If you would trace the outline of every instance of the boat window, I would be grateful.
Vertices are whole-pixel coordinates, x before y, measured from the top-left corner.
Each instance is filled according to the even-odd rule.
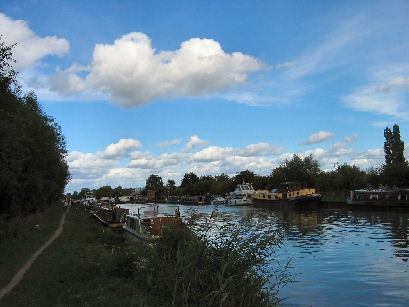
[[[407,194],[405,193],[402,193],[398,194],[398,200],[408,200]]]
[[[378,200],[378,194],[370,194],[370,200]]]
[[[268,195],[268,198],[271,199],[271,195]]]

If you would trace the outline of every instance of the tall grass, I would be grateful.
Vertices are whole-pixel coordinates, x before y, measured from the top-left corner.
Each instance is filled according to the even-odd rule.
[[[277,243],[257,235],[246,241],[239,240],[240,231],[221,237],[216,241],[204,235],[198,236],[187,227],[167,228],[160,239],[153,243],[148,243],[129,238],[125,234],[115,233],[99,224],[84,210],[74,207],[67,216],[63,234],[37,260],[20,284],[0,302],[0,306],[42,306],[46,305],[59,306],[75,306],[79,305],[100,306],[270,306],[278,304],[278,297],[274,289],[268,289],[270,277],[263,268],[266,260],[265,256],[269,247]]]

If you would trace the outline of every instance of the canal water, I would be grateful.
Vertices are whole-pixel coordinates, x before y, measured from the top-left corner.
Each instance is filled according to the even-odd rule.
[[[288,272],[293,281],[280,289],[279,296],[284,299],[280,305],[285,306],[409,306],[409,244],[408,240],[409,224],[409,210],[401,209],[390,209],[352,208],[345,205],[332,206],[328,205],[319,208],[299,210],[301,209],[273,210],[248,207],[210,206],[179,206],[182,216],[190,216],[193,212],[204,220],[213,222],[218,225],[232,221],[242,225],[252,231],[268,231],[280,229],[284,235],[281,247],[277,250],[271,263],[271,270],[275,270],[278,262],[284,265],[289,262]],[[177,206],[160,204],[159,212],[173,213]],[[150,206],[144,205],[126,205],[136,214],[138,206],[141,211]]]

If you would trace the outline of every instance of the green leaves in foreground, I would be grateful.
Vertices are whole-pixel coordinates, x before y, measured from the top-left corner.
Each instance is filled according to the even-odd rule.
[[[215,236],[209,232],[200,236],[197,235],[187,227],[169,228],[165,231],[163,237],[149,247],[149,251],[146,258],[146,263],[138,268],[133,277],[138,282],[138,288],[154,293],[159,300],[161,305],[180,306],[268,306],[278,304],[277,290],[280,285],[285,283],[289,280],[284,268],[274,269],[268,266],[267,260],[279,242],[277,232],[266,234],[254,233],[249,235],[248,228],[237,225],[231,225],[227,223]],[[129,272],[130,262],[130,259],[122,264],[125,272]],[[132,263],[140,263],[139,259]],[[268,283],[273,279],[274,283]]]

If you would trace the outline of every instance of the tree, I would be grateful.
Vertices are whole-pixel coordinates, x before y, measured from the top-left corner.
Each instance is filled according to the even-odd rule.
[[[16,77],[16,73],[12,67],[12,63],[16,62],[12,56],[12,49],[16,45],[8,46],[3,42],[1,34],[0,37],[0,92],[6,92],[11,91],[12,84],[17,85]]]
[[[195,173],[191,172],[189,173],[185,173],[184,177],[183,178],[181,183],[181,187],[185,187],[185,186],[193,184],[199,182],[199,178]]]
[[[12,46],[7,46],[2,42],[0,37],[0,162],[0,214],[4,213],[10,215],[27,214],[40,208],[49,205],[61,196],[69,179],[69,174],[66,159],[66,147],[65,140],[60,127],[51,117],[44,113],[33,91],[22,96],[15,78],[16,73],[12,68]]]
[[[345,191],[352,190],[364,187],[366,184],[366,173],[360,170],[360,168],[355,165],[351,166],[345,163],[346,164],[339,165],[335,173],[335,182],[334,186],[336,186],[338,190],[343,190]]]
[[[383,165],[381,177],[383,182],[388,185],[393,186],[404,186],[408,185],[409,181],[409,167],[407,162],[404,157],[404,143],[401,139],[400,135],[399,126],[395,124],[392,131],[389,127],[385,127],[384,134],[385,140],[384,144],[385,160],[385,164]]]
[[[166,187],[168,190],[169,195],[173,195],[175,192],[176,188],[176,184],[174,180],[170,179],[168,179],[166,186]]]
[[[244,182],[248,183],[252,183],[252,181],[255,175],[254,172],[253,172],[249,170],[244,170],[246,171],[242,171],[238,174],[234,176],[234,180],[233,180],[235,185],[236,185],[240,184]]]
[[[113,191],[113,195],[112,196],[116,198],[118,198],[122,196],[123,196],[123,190],[121,186],[116,187]]]
[[[146,187],[145,187],[148,191],[148,189],[152,190],[159,191],[163,190],[163,183],[162,179],[159,175],[151,174],[146,181]]]
[[[216,174],[215,179],[217,182],[230,181],[230,177],[226,174],[222,173],[223,174],[217,175]]]
[[[291,160],[286,159],[279,167],[273,170],[272,177],[272,182],[274,186],[278,186],[279,183],[286,181],[291,181],[300,182],[308,186],[314,186],[315,181],[320,173],[321,171],[318,160],[313,157],[313,155],[309,155],[303,159],[296,154],[295,154]]]
[[[400,134],[399,127],[396,123],[393,127],[393,131],[388,127],[385,128],[384,133],[385,141],[384,143],[385,161],[386,166],[390,166],[395,164],[399,164],[406,163],[404,156],[404,143],[401,139]]]
[[[94,194],[95,196],[95,198],[100,199],[103,197],[113,197],[114,192],[111,186],[103,186],[95,190]]]
[[[252,180],[252,184],[254,189],[256,190],[263,189],[269,189],[270,182],[269,177],[265,176],[263,176],[255,175]]]

